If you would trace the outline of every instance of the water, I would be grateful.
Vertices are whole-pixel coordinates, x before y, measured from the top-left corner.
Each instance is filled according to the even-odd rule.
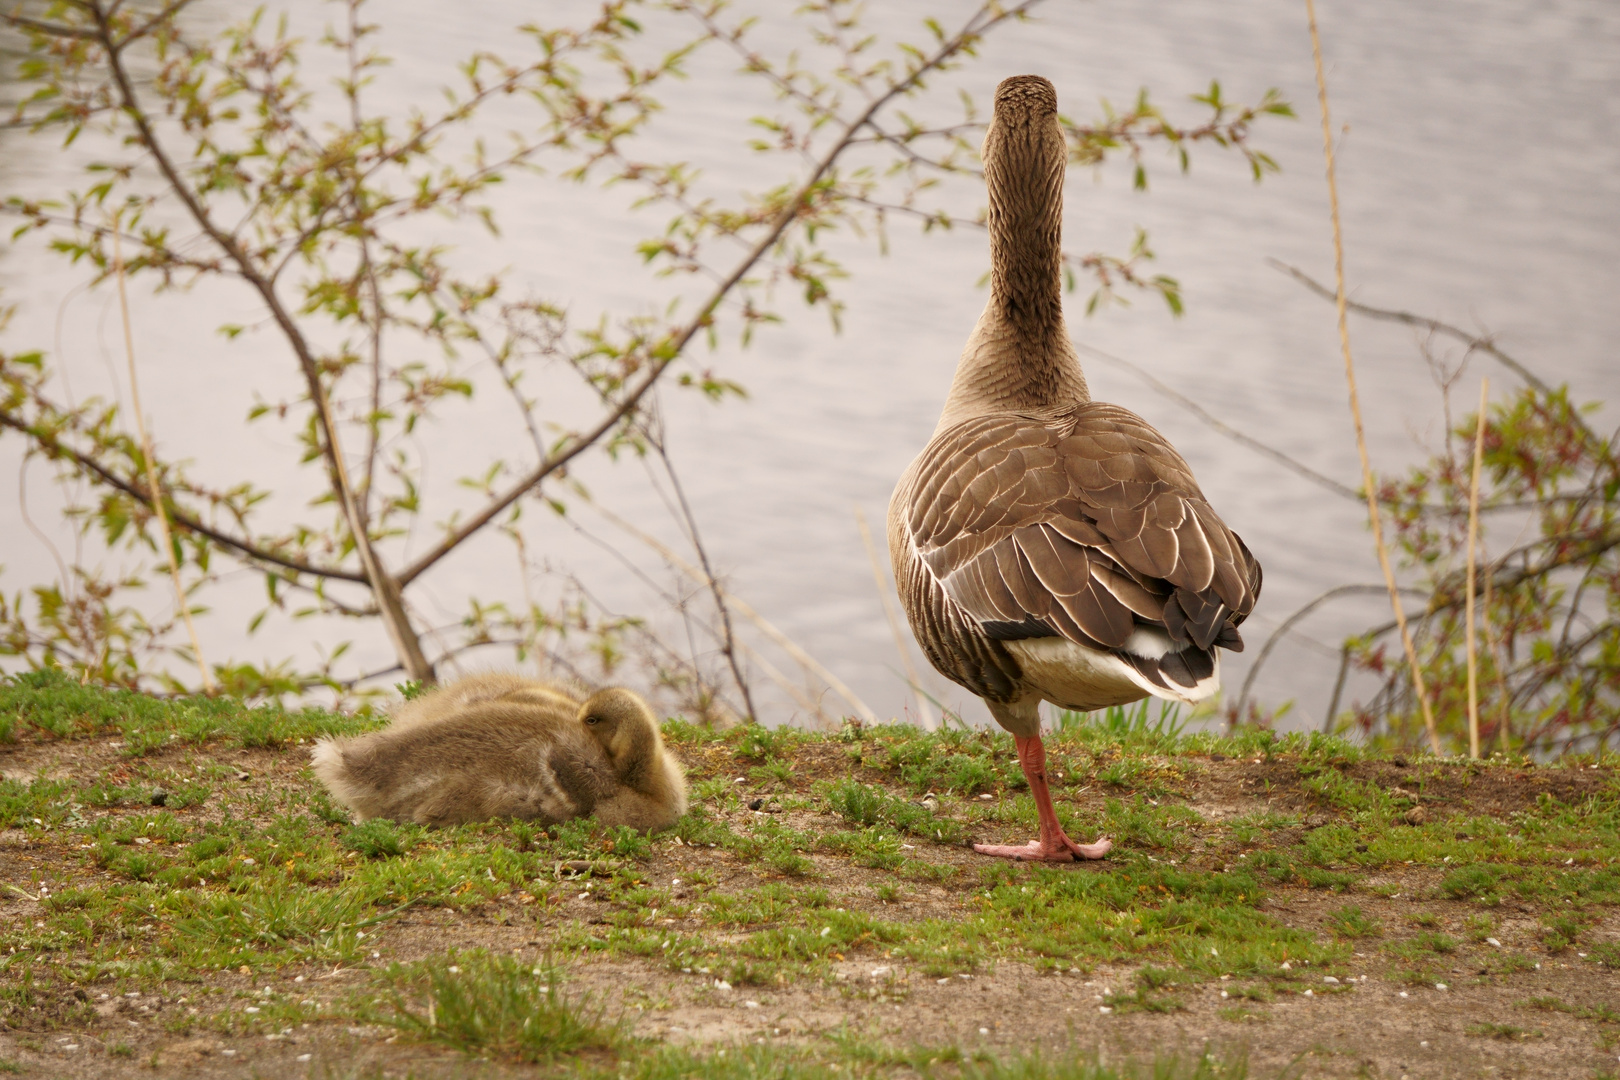
[[[1600,3],[1362,3],[1321,7],[1339,155],[1349,278],[1355,298],[1483,330],[1550,381],[1569,381],[1583,400],[1620,397],[1615,294],[1620,264],[1620,11]],[[1054,79],[1066,115],[1093,118],[1099,97],[1127,103],[1144,84],[1178,120],[1201,116],[1183,97],[1219,77],[1228,98],[1250,102],[1277,85],[1302,118],[1260,124],[1254,138],[1284,169],[1256,187],[1236,156],[1201,151],[1184,177],[1159,147],[1148,150],[1151,193],[1134,192],[1122,165],[1072,174],[1067,188],[1066,247],[1123,253],[1137,225],[1149,229],[1161,271],[1181,279],[1188,313],[1177,321],[1152,298],[1083,318],[1084,289],[1071,300],[1070,327],[1079,342],[1144,366],[1231,424],[1353,487],[1359,480],[1331,308],[1266,264],[1273,257],[1330,281],[1331,251],[1308,37],[1301,4],[1149,4],[1052,2],[1036,23],[1001,31],[955,81],[985,102],[999,77],[1029,71]],[[672,451],[714,560],[733,590],[840,676],[882,716],[901,714],[909,699],[853,515],[858,506],[879,533],[892,483],[931,433],[960,347],[984,302],[985,239],[972,229],[924,237],[892,221],[888,256],[850,237],[833,242],[851,272],[842,334],[783,297],[789,319],[745,352],[728,347],[700,361],[748,386],[750,400],[715,406],[672,390],[663,394]],[[1122,371],[1088,363],[1094,394],[1138,410],[1177,443],[1222,516],[1245,537],[1267,571],[1263,601],[1245,631],[1251,648],[1225,667],[1232,693],[1267,633],[1307,600],[1338,583],[1379,581],[1362,510],[1220,436]],[[249,466],[290,515],[310,488],[289,457],[295,431],[242,424],[251,377],[269,400],[294,392],[288,365],[268,334],[226,349],[211,328],[259,317],[238,293],[214,290],[136,300],[144,392],[160,443],[221,483]],[[496,201],[505,232],[498,244],[467,227],[445,225],[440,237],[543,294],[567,299],[576,324],[653,308],[671,293],[641,269],[632,245],[660,228],[662,215],[626,211],[627,195],[543,179],[512,184]],[[76,395],[106,390],[122,355],[110,290],[76,290],[82,276],[25,242],[0,253],[0,289],[21,310],[4,339],[5,348],[44,347],[66,365]],[[736,62],[714,51],[698,57],[646,150],[700,162],[714,191],[763,186],[776,174],[740,147],[739,119],[775,108],[768,93],[727,76]],[[1443,434],[1437,391],[1409,330],[1359,321],[1352,326],[1374,466],[1385,473],[1421,459]],[[388,5],[384,46],[399,58],[378,91],[430,105],[454,57],[490,43],[519,54],[498,28],[534,17],[532,5],[501,2],[448,27],[428,4]],[[1344,634],[1388,616],[1376,597],[1326,606],[1277,649],[1255,690],[1262,702],[1296,701],[1290,724],[1319,724]],[[252,639],[241,628],[263,589],[246,578],[228,584],[206,624],[210,658],[302,658],[354,629],[273,619]],[[622,563],[560,521],[530,509],[530,546],[618,611],[656,607]],[[446,561],[412,598],[430,622],[454,625],[470,592],[490,601],[519,595],[515,556],[493,540]],[[453,479],[492,453],[521,458],[526,446],[492,395],[470,440],[460,417],[428,432],[464,433],[430,446],[429,493],[472,507]],[[606,503],[673,545],[680,536],[637,465],[590,463],[575,473]],[[0,188],[37,192],[66,185],[70,158],[8,133],[0,137]],[[6,591],[55,574],[50,555],[12,513],[0,518]],[[573,517],[663,583],[671,579],[650,553],[582,508]],[[803,41],[786,4],[768,6],[756,47],[778,55]],[[916,39],[917,5],[873,5],[871,29]],[[0,505],[17,506],[18,442],[0,439]],[[1462,413],[1484,373],[1505,392],[1512,377],[1478,360],[1458,386]],[[353,654],[363,667],[391,659],[381,633],[358,634]],[[30,471],[29,506],[48,527],[52,500],[38,463]],[[929,689],[971,717],[983,714],[965,693],[934,677]],[[771,719],[791,719],[796,706],[759,679]],[[969,185],[946,195],[969,214],[982,196]],[[294,10],[306,26],[334,10],[304,2]],[[233,12],[216,3],[197,17],[228,22]],[[423,521],[409,545],[419,551],[433,536]],[[790,668],[746,623],[743,634]],[[167,593],[153,588],[152,610],[166,611]],[[671,642],[684,641],[678,623],[662,620]],[[949,25],[966,6],[939,5]],[[501,663],[491,650],[468,663]]]

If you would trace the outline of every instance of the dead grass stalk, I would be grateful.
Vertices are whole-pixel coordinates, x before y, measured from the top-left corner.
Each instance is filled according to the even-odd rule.
[[[132,411],[141,447],[147,481],[161,545],[166,557],[179,611],[187,630],[204,691],[212,694],[216,686],[205,659],[182,582],[156,470],[153,446],[145,423],[138,385],[130,312],[127,298],[125,269],[121,254],[120,227],[116,221],[111,231],[113,240],[114,270],[121,317],[130,385]]]
[[[1482,451],[1488,404],[1488,377],[1481,382],[1480,398],[1473,452],[1469,499],[1469,515],[1467,541],[1466,624],[1466,643],[1470,756],[1477,759],[1480,755],[1478,708],[1475,609],[1475,582],[1479,492]]]
[[[1348,329],[1342,232],[1337,188],[1330,113],[1314,0],[1306,0],[1321,117],[1334,249],[1337,321],[1349,392],[1349,398],[1371,527],[1379,561],[1411,674],[1414,691],[1421,709],[1431,749],[1437,755],[1442,752],[1435,721],[1382,532],[1375,482],[1370,463],[1360,406]]]

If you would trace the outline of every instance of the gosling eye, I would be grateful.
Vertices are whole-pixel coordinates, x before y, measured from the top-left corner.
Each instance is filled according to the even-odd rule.
[[[590,726],[595,726],[601,723],[601,717],[594,715],[590,715],[585,718],[585,723]]]

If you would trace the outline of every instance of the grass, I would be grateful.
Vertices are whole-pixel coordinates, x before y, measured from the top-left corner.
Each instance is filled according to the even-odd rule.
[[[1103,866],[1041,866],[975,859],[966,843],[1033,837],[1037,818],[1007,737],[999,732],[850,726],[837,735],[743,728],[722,734],[670,720],[664,736],[689,765],[692,810],[674,829],[652,838],[583,821],[556,826],[497,822],[438,829],[376,821],[352,825],[303,768],[313,738],[372,726],[376,719],[212,700],[146,698],[37,673],[0,683],[0,736],[22,751],[72,766],[0,781],[0,823],[26,841],[33,869],[11,880],[38,913],[9,927],[0,969],[0,1020],[26,1033],[54,1032],[97,1023],[93,1000],[130,991],[185,1001],[163,1029],[258,1037],[303,1025],[379,1024],[404,1038],[519,1062],[572,1061],[612,1076],[841,1076],[903,1072],[983,1077],[1241,1077],[1243,1061],[1207,1055],[1129,1065],[1073,1054],[996,1058],[953,1046],[910,1049],[816,1039],[796,1048],[739,1046],[726,1053],[650,1047],[631,1036],[625,1010],[667,1008],[634,986],[587,992],[578,981],[594,961],[637,962],[695,993],[725,981],[737,994],[797,985],[886,1008],[912,999],[923,981],[989,975],[1010,962],[1052,974],[1117,966],[1135,974],[1109,998],[1114,1014],[1177,1013],[1219,986],[1223,1020],[1264,1026],[1271,1005],[1370,964],[1413,986],[1445,980],[1460,961],[1485,980],[1510,980],[1553,958],[1607,979],[1620,954],[1593,926],[1620,900],[1620,786],[1609,772],[1512,762],[1399,764],[1326,737],[1191,733],[1174,710],[1118,709],[1094,722],[1061,716],[1047,761],[1060,816],[1075,836],[1114,835],[1117,853]],[[1495,813],[1471,803],[1475,790],[1528,775],[1536,792]],[[1541,931],[1499,948],[1502,904],[1529,907]],[[1219,769],[1240,812],[1216,816],[1207,809],[1210,776]],[[1315,924],[1288,918],[1287,901],[1305,896],[1328,910]],[[347,972],[343,993],[296,991],[337,968]],[[1539,1005],[1612,1031],[1612,1014]],[[1402,817],[1415,801],[1432,812],[1417,826]],[[850,965],[891,975],[849,983]],[[552,960],[514,959],[541,941]],[[120,1030],[138,1060],[151,1052]]]
[[[554,964],[532,965],[507,957],[493,957],[485,953],[453,953],[422,964],[391,967],[381,978],[394,989],[385,1008],[379,1009],[373,1019],[422,1041],[444,1045],[473,1054],[494,1054],[530,1062],[542,1062],[589,1050],[611,1050],[626,1041],[620,1025],[605,1019],[605,1009],[585,996],[567,994],[563,987],[564,975]]]
[[[1350,939],[1368,938],[1382,935],[1383,928],[1380,922],[1363,912],[1361,908],[1355,905],[1345,905],[1329,916],[1327,921],[1333,932],[1342,937]]]

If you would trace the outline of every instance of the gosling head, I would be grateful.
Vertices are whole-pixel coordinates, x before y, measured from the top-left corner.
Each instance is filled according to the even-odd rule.
[[[615,771],[622,779],[630,779],[632,774],[650,767],[661,746],[656,719],[650,708],[640,696],[626,689],[614,688],[601,691],[590,697],[579,710],[579,717],[589,734],[601,744],[614,765]]]

